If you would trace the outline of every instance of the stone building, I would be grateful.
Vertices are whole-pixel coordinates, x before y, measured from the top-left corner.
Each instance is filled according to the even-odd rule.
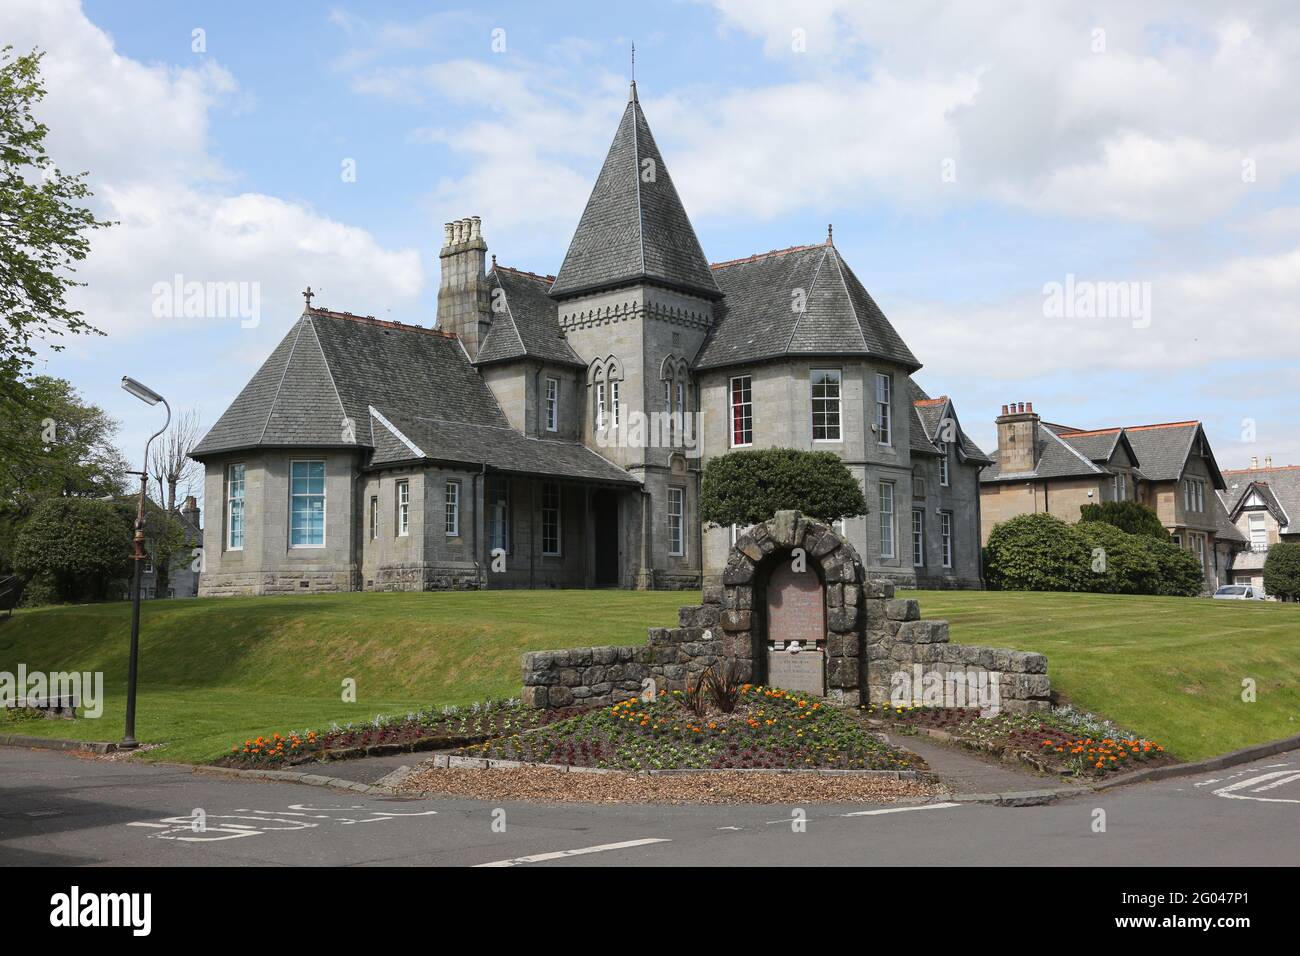
[[[1274,466],[1271,457],[1266,457],[1262,468],[1257,458],[1252,458],[1249,469],[1223,471],[1227,486],[1219,495],[1230,520],[1244,539],[1242,548],[1234,557],[1230,571],[1230,583],[1251,586],[1264,591],[1263,568],[1269,549],[1279,542],[1300,542],[1300,527],[1291,516],[1300,516],[1300,465]]]
[[[1083,505],[1116,501],[1136,501],[1155,510],[1175,542],[1196,554],[1203,568],[1206,591],[1226,582],[1233,557],[1245,539],[1229,520],[1216,492],[1225,489],[1225,482],[1200,422],[1194,421],[1096,429],[1083,429],[1042,421],[1030,402],[1005,405],[996,421],[999,442],[994,463],[982,472],[980,489],[985,544],[995,525],[1019,514],[1048,512],[1070,522],[1078,521]]]
[[[878,578],[943,587],[979,587],[979,469],[990,461],[961,430],[952,401],[928,396],[912,378],[921,365],[830,241],[709,265],[648,126],[633,85],[628,103],[557,276],[541,276],[497,264],[476,217],[446,224],[435,329],[307,306],[294,326],[192,454],[205,465],[208,509],[204,594],[284,593],[321,590],[523,587],[694,588],[718,576],[738,528],[703,530],[698,513],[700,470],[708,458],[739,448],[789,447],[835,451],[863,484],[871,512],[839,527]]]

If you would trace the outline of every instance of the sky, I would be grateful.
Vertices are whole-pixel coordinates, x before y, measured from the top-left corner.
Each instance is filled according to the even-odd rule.
[[[7,0],[0,7],[0,38],[20,50],[41,48],[48,95],[37,111],[60,169],[89,172],[94,211],[118,224],[96,234],[72,301],[105,336],[65,339],[63,352],[44,352],[39,371],[63,377],[122,422],[118,440],[133,464],[162,416],[118,388],[128,373],[212,425],[302,311],[301,289],[311,285],[317,306],[432,326],[444,221],[478,214],[491,252],[505,265],[547,274],[557,271],[626,102],[633,41],[640,102],[708,259],[715,262],[822,240],[833,222],[835,244],[924,366],[915,377],[932,395],[951,395],[963,426],[987,451],[996,446],[994,419],[1003,403],[1030,400],[1046,420],[1087,428],[1201,419],[1222,468],[1245,468],[1252,456],[1300,465],[1300,9],[1287,2],[889,2],[734,0],[646,3],[210,3]],[[191,282],[238,292],[230,301],[193,309],[170,290]]]

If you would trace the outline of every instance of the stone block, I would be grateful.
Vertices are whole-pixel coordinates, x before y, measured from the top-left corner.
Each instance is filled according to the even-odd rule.
[[[887,580],[879,579],[866,581],[862,587],[867,598],[892,599],[895,595],[895,588],[893,583]]]
[[[557,686],[549,688],[548,694],[549,706],[552,708],[560,708],[570,706],[574,700],[573,694],[569,688],[564,686]]]
[[[614,647],[606,646],[593,648],[593,663],[601,665],[610,665],[615,663],[618,659],[618,649]]]
[[[833,607],[826,610],[827,628],[833,632],[849,632],[855,629],[858,619],[858,612],[856,607]]]
[[[549,707],[548,694],[548,688],[544,686],[524,686],[521,700],[524,706],[541,709],[545,709]]]
[[[901,621],[911,621],[920,619],[920,610],[919,603],[913,599],[888,599],[885,607],[887,619]]]
[[[1010,671],[1033,674],[1047,674],[1047,659],[1043,654],[1029,652],[1013,651],[1010,656]]]
[[[702,600],[705,605],[720,605],[722,602],[723,588],[719,585],[708,585],[703,588],[703,593]]]
[[[729,631],[733,631],[749,630],[751,623],[751,616],[752,612],[748,610],[729,610],[724,612],[721,623],[724,630]]]
[[[733,558],[724,569],[722,578],[724,586],[730,586],[747,584],[753,579],[754,571],[754,564],[747,559],[737,560]]]

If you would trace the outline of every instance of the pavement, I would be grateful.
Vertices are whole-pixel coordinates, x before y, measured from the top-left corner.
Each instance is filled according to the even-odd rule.
[[[1015,808],[945,801],[923,805],[693,806],[549,804],[379,797],[319,787],[199,775],[183,767],[91,760],[53,751],[0,749],[0,865],[126,865],[130,866],[319,865],[555,866],[1008,865],[1088,866],[1095,865],[1294,865],[1300,862],[1300,750],[1231,769],[1064,798],[1051,805]]]

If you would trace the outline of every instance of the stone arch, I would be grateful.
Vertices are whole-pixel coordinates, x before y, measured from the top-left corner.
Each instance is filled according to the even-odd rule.
[[[864,654],[863,586],[865,579],[862,562],[851,544],[826,524],[793,511],[781,511],[767,521],[754,526],[736,540],[722,574],[721,597],[724,657],[732,658],[745,679],[766,684],[772,680],[773,667],[782,670],[782,686],[789,685],[793,669],[812,682],[820,664],[820,685],[791,687],[844,700],[856,699],[861,683]],[[793,658],[787,646],[777,649],[790,635],[772,633],[769,627],[773,595],[768,591],[777,568],[796,565],[815,577],[823,611],[819,625],[799,632],[801,658]],[[783,586],[796,579],[781,571],[777,579]],[[777,653],[790,656],[790,660],[774,657]],[[801,585],[797,589],[807,593],[812,590]],[[806,646],[811,637],[815,646]]]

